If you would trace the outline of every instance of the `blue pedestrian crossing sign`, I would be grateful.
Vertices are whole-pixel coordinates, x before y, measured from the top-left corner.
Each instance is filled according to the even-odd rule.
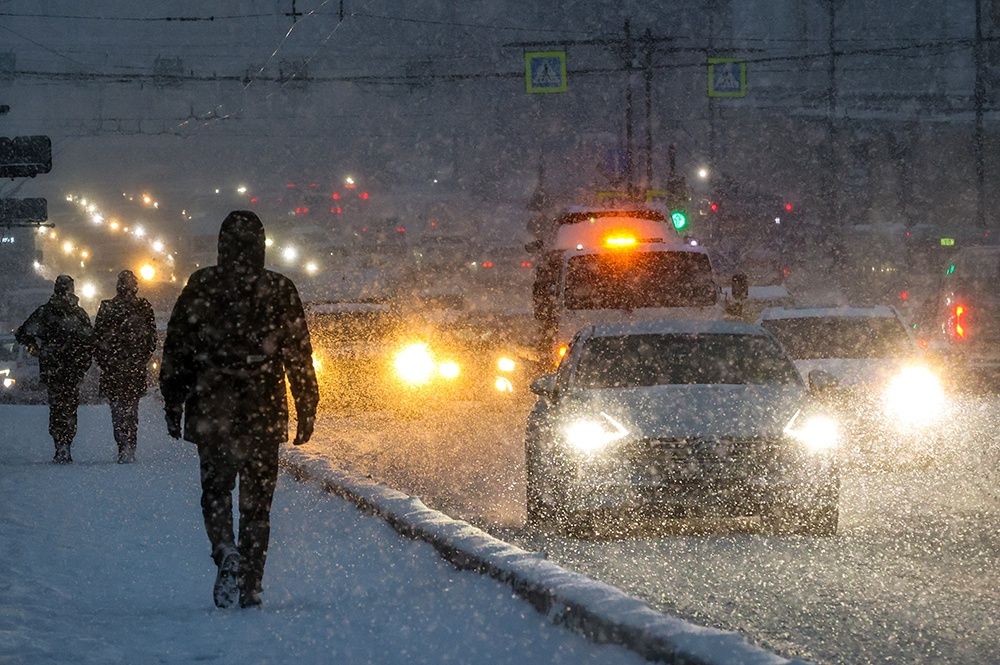
[[[747,93],[747,64],[745,60],[734,58],[725,58],[713,57],[708,59],[708,97],[745,97]]]
[[[532,51],[525,53],[525,74],[526,92],[531,94],[542,93],[562,93],[567,91],[567,59],[565,51]]]

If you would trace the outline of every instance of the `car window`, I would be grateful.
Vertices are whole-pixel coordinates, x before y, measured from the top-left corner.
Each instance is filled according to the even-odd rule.
[[[575,377],[575,386],[586,389],[693,384],[801,384],[798,373],[778,344],[768,337],[736,334],[641,334],[635,335],[597,337],[587,341],[581,353]]]
[[[762,326],[773,334],[794,359],[848,358],[855,359],[892,357],[906,354],[912,350],[912,344],[901,322],[897,318],[881,317],[803,317],[762,321]]]
[[[577,256],[569,259],[565,287],[565,305],[567,309],[630,309],[656,307],[701,307],[716,304],[717,292],[708,255],[692,252],[622,252],[620,253]]]

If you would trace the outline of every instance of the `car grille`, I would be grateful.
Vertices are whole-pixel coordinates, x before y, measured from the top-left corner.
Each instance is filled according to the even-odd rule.
[[[732,481],[765,475],[773,465],[777,452],[777,445],[774,441],[762,438],[699,437],[695,438],[651,438],[638,441],[631,449],[628,456],[633,478],[637,482],[661,483],[682,482],[700,482],[713,480]]]

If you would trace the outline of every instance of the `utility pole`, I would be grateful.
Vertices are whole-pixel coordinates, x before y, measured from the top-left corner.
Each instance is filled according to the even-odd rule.
[[[982,11],[981,0],[975,0],[975,35],[973,52],[975,65],[974,102],[974,155],[976,178],[976,223],[979,228],[986,228],[985,199],[985,160],[984,137],[984,110],[986,99],[986,82],[984,72],[984,45],[982,25]]]
[[[838,96],[836,39],[836,9],[843,0],[826,0],[828,19],[828,47],[829,53],[827,102],[828,100],[827,119],[826,173],[824,180],[825,185],[823,189],[825,228],[831,236],[834,264],[837,268],[843,264],[843,252],[842,235],[839,231],[837,208],[838,203],[837,190],[837,166],[836,143],[837,134],[836,119]]]
[[[622,37],[617,37],[577,40],[564,40],[553,42],[516,42],[503,44],[505,47],[528,48],[563,48],[571,46],[594,46],[606,48],[619,56],[621,64],[617,70],[626,74],[626,87],[624,93],[625,167],[626,169],[625,180],[630,195],[637,194],[635,184],[634,136],[632,76],[636,69],[636,40],[642,48],[642,66],[646,95],[646,121],[647,177],[651,185],[652,173],[652,85],[654,72],[653,59],[655,53],[704,53],[704,47],[689,47],[659,46],[672,40],[668,37],[654,35],[647,29],[639,41],[632,37],[630,21],[625,20]]]
[[[299,17],[304,16],[303,12],[297,11],[296,6],[296,0],[291,0],[291,12],[286,12],[285,15],[291,17],[293,26],[297,23]],[[342,1],[341,3],[341,12],[342,10]]]
[[[653,46],[651,29],[647,28],[644,34],[642,43],[643,49],[643,68],[645,95],[645,124],[646,134],[645,138],[646,168],[646,188],[651,190],[654,186],[653,177],[653,139],[652,116]]]

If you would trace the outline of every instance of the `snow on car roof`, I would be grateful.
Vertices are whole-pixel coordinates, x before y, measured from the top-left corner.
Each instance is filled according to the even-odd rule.
[[[567,259],[576,256],[599,254],[606,255],[618,253],[661,252],[683,252],[703,254],[709,254],[708,250],[700,245],[691,245],[678,238],[676,242],[666,242],[640,243],[629,249],[621,250],[604,247],[585,247],[565,251]]]
[[[883,305],[868,307],[845,306],[820,308],[812,307],[793,308],[779,307],[765,309],[760,316],[760,321],[769,320],[808,318],[896,318],[896,313],[891,307]]]
[[[718,319],[712,320],[659,319],[655,320],[601,324],[593,326],[590,336],[595,337],[608,337],[632,335],[657,334],[720,334],[765,336],[770,334],[760,326],[739,321]]]

